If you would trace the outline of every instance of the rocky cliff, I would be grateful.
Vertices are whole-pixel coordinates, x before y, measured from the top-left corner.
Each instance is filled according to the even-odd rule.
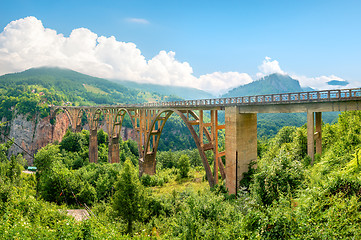
[[[17,115],[10,123],[10,132],[8,137],[13,139],[16,144],[22,147],[22,149],[14,144],[10,150],[8,155],[14,154],[23,153],[24,157],[28,160],[28,164],[32,164],[33,160],[32,156],[41,148],[45,146],[49,143],[56,141],[61,141],[65,133],[69,126],[69,120],[67,116],[63,113],[57,115],[56,121],[55,125],[51,125],[50,120],[50,116],[42,119],[37,118],[28,120],[27,116],[21,115]],[[24,153],[23,149],[31,155]]]
[[[62,139],[66,132],[69,127],[70,121],[65,113],[61,113],[56,116],[56,120],[54,126],[50,122],[50,116],[42,119],[39,118],[27,119],[27,116],[21,115],[17,115],[13,120],[9,122],[10,130],[8,137],[14,139],[15,144],[10,148],[9,155],[16,154],[22,153],[25,159],[27,159],[29,165],[32,165],[33,161],[33,157],[38,150],[50,143],[56,142],[61,142]],[[121,134],[122,140],[135,139],[136,135],[134,130],[130,128],[122,128]],[[106,131],[106,126],[103,122],[99,127]],[[84,129],[88,129],[88,127],[84,125]],[[22,146],[19,148],[17,145]],[[24,150],[27,152],[26,154]]]

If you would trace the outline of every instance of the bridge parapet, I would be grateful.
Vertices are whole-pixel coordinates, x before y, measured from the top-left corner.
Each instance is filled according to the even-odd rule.
[[[330,90],[317,91],[301,92],[290,93],[272,94],[249,96],[236,97],[224,98],[206,99],[194,100],[176,101],[170,102],[148,103],[133,105],[136,107],[173,107],[177,108],[188,107],[208,107],[206,106],[215,107],[235,106],[246,105],[253,105],[276,104],[302,103],[309,102],[329,102],[340,101],[359,100],[361,97],[361,88],[356,88],[354,89]]]
[[[104,109],[109,108],[121,108],[134,109],[145,108],[149,109],[178,108],[184,109],[188,108],[201,109],[205,109],[209,110],[214,109],[224,109],[224,107],[233,106],[263,105],[295,104],[325,102],[339,102],[356,100],[356,101],[361,99],[361,88],[355,88],[353,89],[327,90],[318,91],[300,92],[289,93],[271,94],[249,96],[207,99],[191,100],[164,102],[160,102],[136,104],[110,105],[100,105],[96,107]],[[95,107],[89,106],[62,106],[68,108],[73,108],[90,109]]]

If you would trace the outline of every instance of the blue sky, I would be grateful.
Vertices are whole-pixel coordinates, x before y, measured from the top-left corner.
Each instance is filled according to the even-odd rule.
[[[196,78],[217,72],[225,73],[229,72],[246,73],[254,80],[259,76],[260,68],[265,62],[265,57],[270,57],[269,63],[276,60],[283,72],[299,77],[306,84],[323,77],[344,79],[357,85],[361,79],[361,13],[361,1],[203,1],[89,1],[45,1],[19,0],[5,1],[1,0],[0,17],[0,32],[12,21],[32,16],[41,21],[44,26],[68,37],[74,29],[85,28],[100,36],[110,37],[114,36],[118,42],[134,43],[146,60],[154,58],[161,50],[175,52],[175,59],[180,63],[187,63],[192,69],[192,75]]]

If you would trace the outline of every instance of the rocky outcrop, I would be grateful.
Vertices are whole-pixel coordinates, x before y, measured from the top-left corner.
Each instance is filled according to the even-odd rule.
[[[33,161],[33,157],[38,150],[50,143],[56,142],[61,142],[64,135],[69,127],[70,123],[69,119],[65,113],[61,113],[56,116],[56,120],[54,126],[50,122],[50,116],[46,117],[42,119],[36,118],[29,120],[28,121],[27,116],[21,115],[17,115],[13,120],[9,122],[10,126],[10,132],[8,136],[9,138],[13,138],[15,143],[11,148],[9,152],[9,156],[13,154],[18,155],[16,154],[22,153],[25,159],[27,159],[29,165],[32,165]],[[124,141],[130,139],[135,139],[136,135],[135,131],[131,128],[122,128],[121,132],[121,136]],[[99,127],[106,131],[106,125],[104,123]],[[84,129],[89,129],[88,126],[84,126]]]
[[[125,128],[125,127],[121,129],[121,136],[124,141],[128,140],[129,139],[136,140],[136,131],[132,128]]]
[[[45,146],[49,143],[56,141],[60,142],[69,126],[69,120],[66,114],[62,113],[57,115],[55,124],[53,126],[50,122],[50,116],[46,117],[42,119],[38,118],[28,120],[27,116],[21,115],[17,115],[10,123],[10,129],[9,138],[13,138],[15,143],[9,151],[9,155],[21,153],[31,166],[33,162],[33,157],[36,152],[41,148]]]

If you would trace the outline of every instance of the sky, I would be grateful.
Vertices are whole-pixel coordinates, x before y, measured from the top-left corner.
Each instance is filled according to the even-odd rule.
[[[331,80],[348,81],[347,87],[361,87],[361,1],[336,1],[330,0],[307,1],[271,1],[255,0],[251,1],[171,0],[85,1],[0,0],[0,75],[22,71],[33,67],[48,66],[55,66],[68,68],[97,77],[167,85],[195,87],[219,95],[235,87],[252,82],[272,73],[287,74],[300,81],[301,86],[322,89],[338,88],[342,86],[330,86],[326,83]]]

